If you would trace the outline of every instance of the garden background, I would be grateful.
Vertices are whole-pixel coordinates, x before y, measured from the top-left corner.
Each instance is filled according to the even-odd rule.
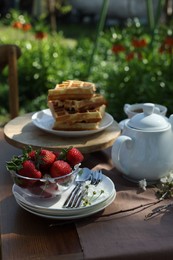
[[[142,23],[138,17],[126,19],[125,21],[111,25],[107,25],[107,13],[109,2],[108,0],[103,0],[97,21],[90,21],[89,23],[79,22],[69,20],[72,7],[64,1],[54,1],[56,4],[53,10],[57,12],[57,16],[51,17],[49,8],[35,18],[27,12],[22,11],[18,8],[10,9],[8,13],[1,17],[0,24],[0,44],[16,44],[21,48],[22,54],[18,61],[20,114],[36,111],[47,108],[47,93],[49,88],[54,88],[56,84],[69,79],[76,79],[94,82],[97,87],[97,91],[103,94],[106,98],[108,102],[107,111],[112,114],[116,121],[120,121],[126,117],[123,110],[124,103],[130,103],[152,102],[167,106],[169,115],[173,113],[173,33],[172,12],[168,11],[168,1],[158,0],[156,12],[153,12],[153,4],[152,0],[145,0],[147,9],[147,23]],[[7,72],[6,68],[0,76],[0,124],[3,124],[9,120]]]

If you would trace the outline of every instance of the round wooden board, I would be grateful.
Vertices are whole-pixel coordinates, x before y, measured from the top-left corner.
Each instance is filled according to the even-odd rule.
[[[31,116],[32,118],[33,113],[29,113],[25,115],[17,117],[6,124],[4,128],[4,132],[5,138],[9,144],[19,148],[23,148],[29,145],[35,148],[46,148],[55,151],[61,150],[62,148],[66,148],[70,146],[74,146],[84,153],[88,153],[97,151],[108,148],[108,147],[112,146],[117,137],[119,136],[121,131],[119,127],[117,122],[114,121],[113,124],[103,131],[98,133],[86,136],[78,137],[63,137],[56,135],[48,133],[36,127],[32,122]]]

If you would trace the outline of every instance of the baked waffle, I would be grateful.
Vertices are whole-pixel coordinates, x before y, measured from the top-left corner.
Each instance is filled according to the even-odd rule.
[[[93,95],[96,89],[95,84],[88,82],[81,81],[75,80],[68,80],[61,83],[62,84],[57,84],[54,89],[52,89],[48,90],[48,100],[62,100],[73,99],[77,100],[86,99],[90,99]]]
[[[64,109],[60,109],[56,111],[53,108],[53,111],[50,107],[50,109],[55,120],[58,122],[73,124],[77,122],[98,122],[101,120],[105,110],[105,105],[103,105],[95,109],[91,110],[87,110],[83,112],[81,112],[69,111]]]
[[[75,80],[68,80],[61,83],[62,84],[57,84],[55,88],[48,91],[48,105],[54,118],[54,122],[53,129],[56,130],[64,130],[68,131],[77,130],[86,130],[97,129],[99,128],[99,124],[103,117],[105,112],[106,102],[105,98],[100,94],[96,94],[95,91],[96,91],[95,84],[88,82],[81,81]]]
[[[55,111],[55,113],[61,109],[67,110],[69,111],[82,112],[87,110],[91,110],[101,106],[102,104],[106,105],[107,103],[105,99],[102,95],[98,94],[94,94],[92,98],[84,100],[63,100],[65,101],[59,100],[50,100],[48,101],[48,105],[51,110],[51,111]]]
[[[86,123],[84,122],[72,124],[64,123],[59,123],[55,121],[54,125],[52,129],[54,130],[65,131],[78,131],[91,130],[95,130],[99,128],[99,122],[95,123]]]
[[[99,126],[99,124],[102,119],[105,112],[105,105],[103,105],[93,110],[89,110],[84,112],[77,112],[70,113],[66,110],[61,110],[57,113],[54,113],[55,122],[54,123],[53,129],[56,130],[82,130],[97,129]]]

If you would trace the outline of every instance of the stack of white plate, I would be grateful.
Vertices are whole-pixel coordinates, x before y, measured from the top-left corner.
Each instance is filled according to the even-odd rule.
[[[66,199],[75,185],[73,185],[66,191],[60,196],[55,197],[46,199],[29,196],[23,193],[22,189],[18,186],[14,184],[12,190],[17,203],[24,209],[31,213],[42,217],[54,219],[75,219],[85,217],[101,211],[113,202],[116,196],[116,192],[114,184],[109,178],[103,175],[103,180],[96,186],[86,184],[89,186],[88,191],[88,197],[90,204],[86,206],[81,205],[80,207],[76,208],[63,208],[63,205]],[[93,197],[93,190],[95,195]]]

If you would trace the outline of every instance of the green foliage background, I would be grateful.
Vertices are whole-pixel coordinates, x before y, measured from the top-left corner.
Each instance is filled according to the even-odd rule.
[[[172,37],[172,31],[171,26],[167,27],[163,25],[157,28],[153,36],[146,27],[141,25],[138,20],[134,21],[130,21],[124,28],[113,27],[109,28],[100,34],[96,53],[95,53],[89,76],[88,73],[88,68],[94,44],[92,37],[83,36],[77,39],[69,39],[60,32],[52,34],[48,34],[48,37],[42,40],[35,39],[33,32],[27,32],[19,31],[11,27],[2,25],[0,26],[1,34],[0,44],[10,43],[18,45],[22,51],[22,55],[18,61],[20,108],[21,113],[36,111],[47,108],[47,93],[49,88],[54,88],[56,84],[68,79],[74,79],[87,80],[95,83],[97,87],[97,91],[103,94],[106,98],[108,102],[107,111],[114,116],[115,120],[119,121],[125,118],[123,107],[125,103],[133,104],[131,103],[152,102],[161,104],[168,107],[168,114],[173,113],[172,99],[173,93],[173,45],[170,46],[171,50],[160,53],[159,50],[167,36]],[[5,68],[0,80],[0,114],[8,117],[8,94],[7,71]],[[147,46],[141,48],[135,49],[131,43],[134,37],[140,39],[145,39],[147,42]],[[118,44],[124,45],[125,49],[123,52],[114,53],[111,47]],[[139,53],[142,58],[137,58],[127,61],[127,55],[132,52]]]

